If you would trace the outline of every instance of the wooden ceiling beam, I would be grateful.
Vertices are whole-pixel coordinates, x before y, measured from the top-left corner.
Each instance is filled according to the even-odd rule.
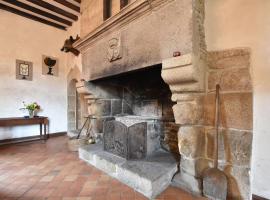
[[[69,2],[65,0],[54,0],[54,1],[67,7],[79,13],[80,11],[80,7],[76,6],[76,5]]]
[[[8,6],[0,3],[0,9],[16,14],[27,18],[44,24],[49,25],[62,30],[66,30],[66,28],[65,27],[58,24],[41,18],[30,14],[19,10]]]
[[[72,24],[73,23],[69,21],[65,19],[64,19],[52,14],[36,8],[27,4],[21,2],[16,0],[3,0],[3,1],[16,6],[32,12],[45,17],[61,23],[66,25],[71,26]]]
[[[72,0],[75,1],[78,3],[81,3],[81,0]]]
[[[53,5],[42,0],[25,0],[39,6],[47,9],[64,16],[73,20],[76,21],[78,20],[78,16],[75,15],[64,10]]]

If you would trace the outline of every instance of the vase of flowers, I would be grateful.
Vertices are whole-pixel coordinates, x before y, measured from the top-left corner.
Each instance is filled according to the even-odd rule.
[[[40,106],[35,102],[34,103],[26,104],[24,101],[23,103],[24,107],[19,109],[22,110],[28,111],[29,117],[29,118],[33,118],[35,114],[35,111],[40,110]]]

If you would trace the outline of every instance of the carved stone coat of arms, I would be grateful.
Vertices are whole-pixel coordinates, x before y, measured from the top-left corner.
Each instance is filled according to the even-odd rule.
[[[111,62],[112,62],[121,58],[122,57],[121,54],[121,40],[120,36],[116,37],[115,37],[109,40],[108,44],[107,53],[107,57],[110,63]]]

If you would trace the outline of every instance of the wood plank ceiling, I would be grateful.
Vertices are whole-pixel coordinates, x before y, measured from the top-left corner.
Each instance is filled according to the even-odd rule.
[[[67,27],[71,26],[73,22],[78,20],[78,16],[80,15],[80,8],[81,0],[0,0],[0,9],[8,11],[13,13],[42,23],[48,25],[52,26],[59,29],[66,30]]]

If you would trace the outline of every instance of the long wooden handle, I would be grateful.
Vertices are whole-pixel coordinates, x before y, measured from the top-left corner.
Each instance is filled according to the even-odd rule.
[[[218,153],[219,147],[218,143],[219,137],[219,122],[220,118],[219,120],[220,114],[220,86],[218,83],[216,86],[216,92],[215,109],[215,153],[214,168],[217,168],[218,166]]]

